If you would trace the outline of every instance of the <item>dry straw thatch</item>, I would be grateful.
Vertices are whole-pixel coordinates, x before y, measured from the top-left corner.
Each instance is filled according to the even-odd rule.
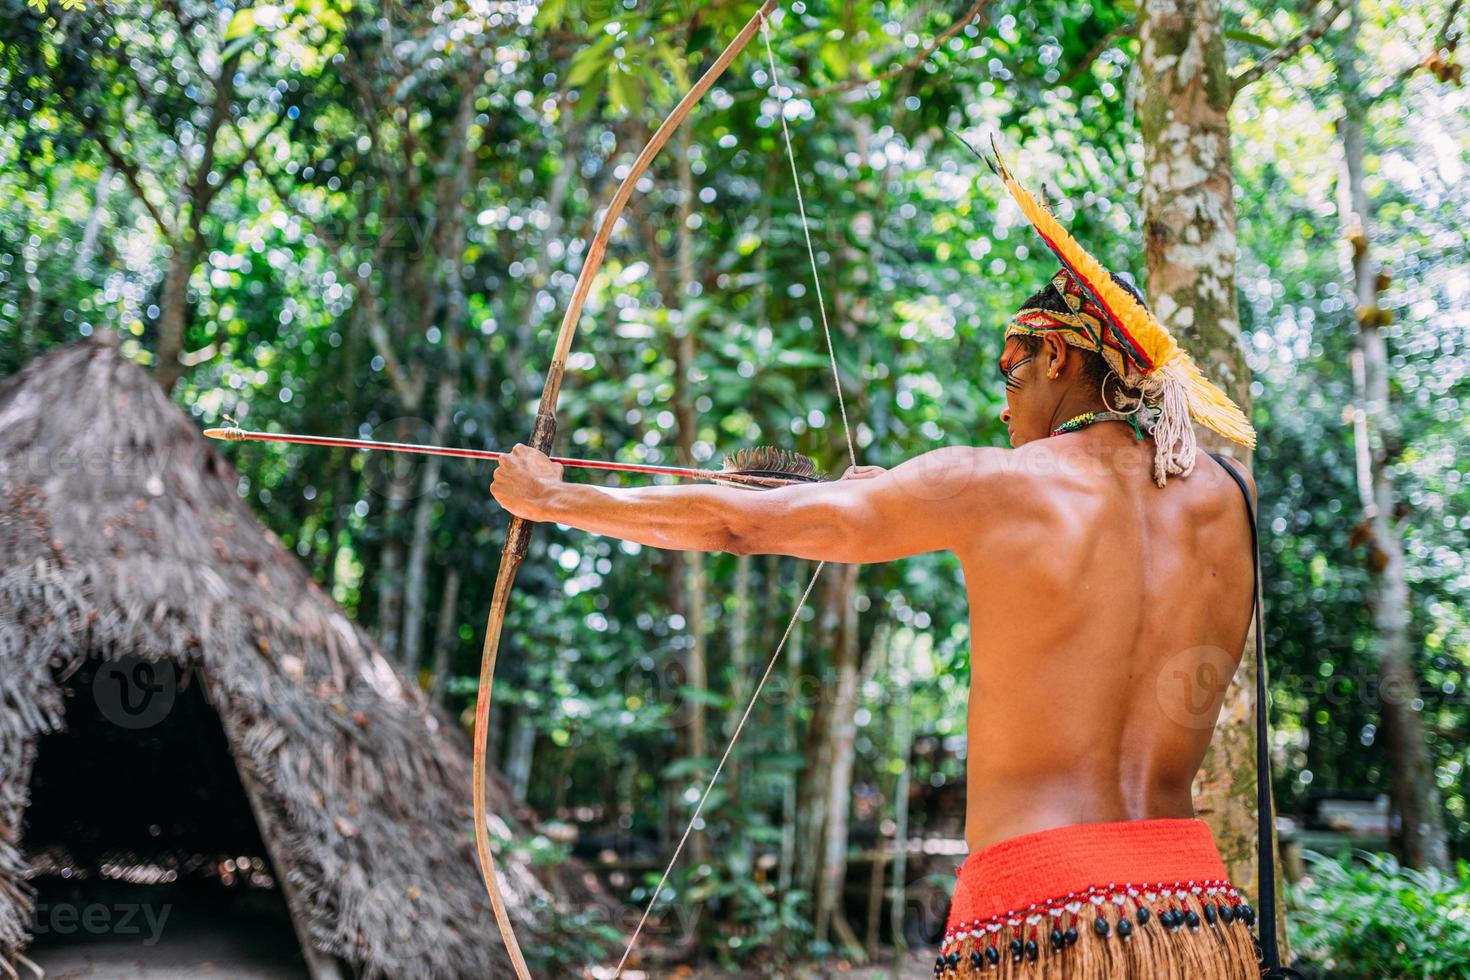
[[[239,476],[142,369],[103,339],[52,351],[0,386],[0,958],[11,964],[27,945],[33,893],[20,834],[30,772],[43,736],[62,729],[64,680],[87,657],[169,660],[200,678],[220,722],[285,889],[299,936],[361,977],[510,977],[473,855],[469,750],[462,733],[386,660],[374,643],[312,580],[237,494]],[[549,894],[524,862],[507,853],[500,858],[502,881],[523,937],[537,935],[529,911]],[[583,876],[570,872],[554,885],[559,900],[597,901]],[[514,806],[502,788],[492,784],[491,813],[509,814]],[[492,826],[497,839],[520,828]]]

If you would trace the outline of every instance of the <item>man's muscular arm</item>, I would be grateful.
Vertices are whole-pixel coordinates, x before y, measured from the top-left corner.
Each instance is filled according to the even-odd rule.
[[[875,563],[932,551],[953,550],[967,541],[980,516],[976,503],[985,500],[985,486],[999,471],[998,449],[955,447],[932,451],[876,476],[757,491],[714,485],[608,488],[561,482],[560,468],[536,452],[518,447],[510,460],[501,462],[491,491],[511,512],[531,520],[552,521],[666,550],[726,551],[738,554],[778,554],[843,563]]]

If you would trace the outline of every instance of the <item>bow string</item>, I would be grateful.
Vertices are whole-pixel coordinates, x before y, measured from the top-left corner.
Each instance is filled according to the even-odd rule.
[[[831,331],[797,165],[785,111],[787,101],[775,63],[766,8],[758,13],[773,89],[779,104],[777,112],[793,180],[793,185],[822,326],[850,463],[855,467],[857,462],[854,440],[847,414]],[[677,844],[618,964],[615,976],[621,976],[627,960],[678,860],[747,722],[827,562],[820,561],[804,589],[772,654]]]
[[[856,466],[855,447],[848,420],[798,172],[784,110],[786,103],[771,47],[769,17],[778,0],[767,0],[673,109],[640,152],[609,203],[590,246],[557,335],[529,444],[548,455],[557,430],[555,414],[566,364],[585,303],[617,222],[645,170],[695,105],[760,30],[763,35],[772,83],[780,106],[779,117],[793,181],[850,460]],[[529,547],[530,523],[514,515],[509,522],[485,630],[474,727],[473,802],[477,857],[502,939],[519,980],[532,980],[500,891],[488,833],[486,747],[496,661],[514,579]],[[818,563],[760,680],[617,966],[619,975],[679,857],[792,630],[826,563]]]

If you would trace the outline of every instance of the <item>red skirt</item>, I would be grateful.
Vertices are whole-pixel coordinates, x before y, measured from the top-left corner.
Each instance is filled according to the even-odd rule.
[[[1261,973],[1252,932],[1255,912],[1229,881],[1209,826],[1199,819],[1158,819],[1080,824],[1012,837],[971,854],[959,868],[944,940],[935,967],[935,976],[1109,980],[1115,978],[1257,980]]]

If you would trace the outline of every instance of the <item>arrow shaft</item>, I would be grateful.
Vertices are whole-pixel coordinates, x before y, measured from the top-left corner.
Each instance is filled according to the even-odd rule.
[[[353,449],[365,451],[379,451],[485,460],[499,460],[506,456],[507,452],[420,444],[333,437],[302,434],[253,432],[240,429],[207,429],[205,435],[226,441],[251,441]],[[777,477],[734,473],[696,468],[617,462],[561,457],[549,457],[554,463],[575,468],[669,476],[686,479],[719,480],[771,487],[791,485],[802,481]]]

